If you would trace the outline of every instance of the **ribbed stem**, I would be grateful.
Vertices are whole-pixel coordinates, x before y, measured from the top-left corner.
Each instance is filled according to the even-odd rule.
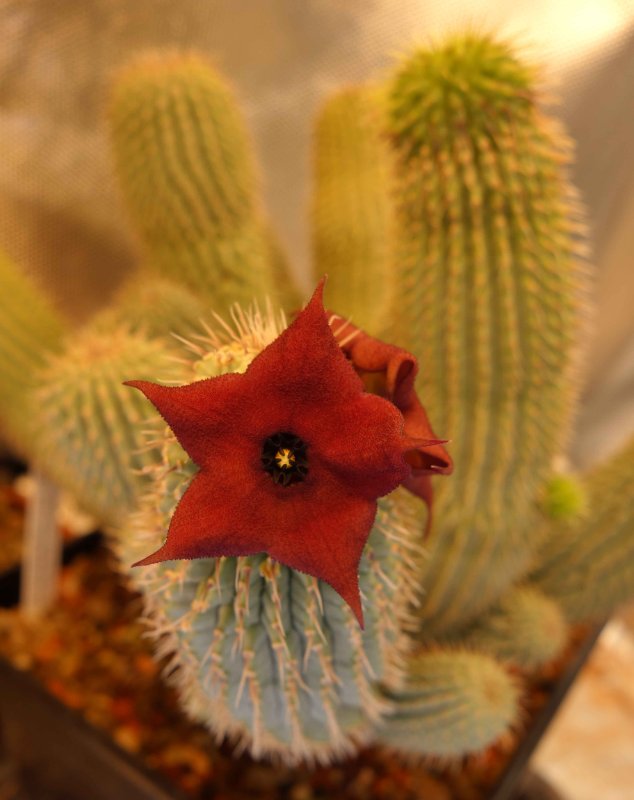
[[[570,159],[570,143],[539,110],[533,72],[518,61],[510,48],[487,37],[463,36],[435,50],[421,50],[403,64],[392,85],[390,130],[397,149],[398,244],[395,281],[398,293],[392,311],[399,343],[409,345],[421,362],[420,393],[438,433],[449,438],[456,471],[449,480],[439,482],[431,558],[425,579],[427,631],[434,633],[456,627],[491,604],[529,567],[536,516],[534,500],[556,454],[564,447],[577,391],[575,376],[585,270],[578,256],[579,214],[562,171]]]
[[[2,436],[18,454],[27,459],[31,457],[36,443],[32,424],[33,418],[26,405],[27,397],[36,384],[36,374],[49,355],[61,349],[63,336],[66,332],[66,324],[44,295],[28,277],[5,255],[0,253],[0,426]]]
[[[212,310],[210,303],[204,301],[190,289],[175,281],[157,276],[149,269],[142,269],[127,280],[123,284],[110,305],[93,319],[91,327],[106,330],[116,330],[125,327],[134,332],[139,331],[151,337],[167,337],[171,334],[185,335],[195,332],[201,333],[201,321],[211,316]]]
[[[326,305],[341,315],[350,318],[357,325],[377,336],[385,326],[393,288],[390,273],[392,259],[394,212],[390,189],[393,178],[393,157],[385,131],[385,95],[378,88],[349,88],[328,100],[317,120],[315,132],[314,190],[312,211],[314,271],[317,275],[328,274],[329,279],[326,289]]]
[[[461,758],[466,754],[478,752],[491,745],[519,719],[519,689],[509,674],[489,656],[479,653],[437,648],[419,653],[410,659],[408,679],[403,690],[389,695],[389,700],[395,704],[395,709],[376,733],[379,743],[398,749],[402,754],[445,762]]]
[[[537,668],[557,657],[566,645],[568,638],[568,626],[558,603],[531,584],[513,586],[495,605],[480,616],[475,623],[460,632],[456,638],[462,646],[490,653],[498,659],[510,662],[525,670]]]
[[[37,465],[58,484],[76,496],[81,505],[107,524],[117,524],[132,510],[142,481],[139,473],[156,455],[143,449],[142,428],[150,413],[142,397],[123,385],[124,380],[173,377],[175,367],[168,361],[169,346],[123,329],[106,331],[85,328],[62,354],[50,359],[37,376],[39,386],[30,399],[36,412],[34,424],[38,434]]]
[[[634,598],[634,458],[634,441],[630,441],[615,458],[593,470],[584,480],[588,501],[588,512],[579,519],[571,522],[548,523],[545,528],[542,548],[538,555],[540,564],[532,579],[547,593],[558,601],[571,621],[581,621],[606,618],[622,603]]]
[[[144,243],[148,263],[158,273],[179,282],[212,301],[216,311],[225,312],[231,303],[250,301],[253,296],[285,294],[284,286],[275,286],[275,273],[270,262],[270,235],[263,222],[258,181],[250,139],[233,95],[221,77],[199,56],[157,52],[140,59],[121,73],[113,88],[110,110],[111,133],[115,162],[124,198]]]

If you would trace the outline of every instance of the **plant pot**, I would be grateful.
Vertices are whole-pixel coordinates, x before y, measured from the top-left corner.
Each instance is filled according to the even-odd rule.
[[[8,662],[0,659],[0,709],[1,741],[4,752],[17,767],[22,784],[29,791],[46,793],[46,797],[57,800],[111,800],[118,797],[127,800],[178,800],[184,796],[146,768],[141,761],[132,757],[105,735],[85,721],[80,714],[66,706],[46,691],[30,673],[18,670]],[[0,575],[0,606],[8,608],[16,605],[19,599],[20,572],[17,566]],[[93,533],[73,541],[65,546],[63,554],[64,564],[69,564],[79,555],[95,551],[101,544],[102,534]]]
[[[121,797],[127,800],[184,800],[188,795],[174,786],[158,773],[148,768],[141,759],[123,750],[107,735],[90,724],[75,710],[68,708],[46,691],[30,673],[20,671],[6,661],[0,661],[0,715],[3,743],[8,755],[16,765],[25,787],[35,791],[45,790],[47,800],[110,800]],[[528,762],[534,750],[591,650],[599,633],[598,627],[588,634],[555,683],[550,687],[548,700],[534,716],[517,748],[486,796],[492,800],[509,800],[521,797],[544,797],[543,789],[536,793],[534,778],[526,783]],[[252,769],[265,784],[280,779],[274,794],[258,794],[256,790],[239,796],[295,798],[288,788],[311,773],[284,770],[285,778],[271,768],[255,764],[244,756],[236,765],[237,775]],[[99,537],[94,535],[66,547],[65,558],[70,561],[79,554],[94,551],[99,547]],[[373,758],[373,750],[343,768],[350,771],[352,781],[358,781]],[[0,598],[17,600],[13,576],[0,581]],[[214,793],[195,797],[228,797],[232,794]],[[220,758],[231,758],[229,748]],[[330,789],[330,794],[314,796],[337,796]],[[103,558],[103,554],[96,553],[95,558]]]
[[[28,791],[37,792],[46,791],[46,797],[53,800],[112,800],[119,797],[128,800],[185,800],[185,796],[144,767],[141,761],[130,756],[100,732],[83,720],[79,714],[65,706],[49,694],[28,674],[19,671],[4,661],[0,661],[0,719],[2,726],[2,742],[6,753],[18,768],[21,782]]]

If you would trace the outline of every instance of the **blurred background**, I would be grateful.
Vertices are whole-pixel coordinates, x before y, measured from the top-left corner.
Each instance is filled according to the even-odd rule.
[[[500,32],[522,44],[526,56],[541,64],[545,83],[560,100],[560,115],[578,146],[573,178],[587,209],[596,279],[596,304],[589,358],[583,367],[584,400],[570,454],[574,464],[584,468],[613,451],[634,429],[634,0],[601,0],[389,0],[257,0],[253,2],[180,0],[0,0],[0,246],[50,290],[60,307],[80,323],[107,300],[137,260],[137,249],[116,190],[104,123],[107,89],[114,71],[138,51],[158,47],[193,48],[207,53],[236,89],[255,142],[267,210],[302,288],[309,291],[308,207],[311,190],[311,129],[322,99],[343,85],[380,77],[411,46],[469,26]],[[571,775],[584,784],[580,765],[592,757],[570,740],[609,699],[600,696],[565,728],[538,760],[541,768],[564,764],[555,777],[565,786]],[[610,663],[623,657],[623,678],[615,708],[625,743],[634,753],[632,675],[634,652],[612,638]],[[577,794],[574,782],[567,787],[571,797],[625,798],[621,776],[615,794],[608,793],[604,776],[602,793]],[[568,750],[576,754],[570,768],[564,767]],[[630,757],[630,781],[634,782],[634,766]]]
[[[158,47],[195,48],[206,52],[229,78],[242,102],[259,156],[267,208],[303,288],[308,289],[308,205],[311,177],[310,138],[314,115],[324,97],[339,86],[381,76],[412,45],[470,25],[502,32],[520,42],[527,56],[542,64],[545,83],[561,100],[560,113],[579,148],[574,178],[588,209],[597,279],[595,327],[585,374],[585,402],[571,454],[584,467],[608,452],[634,428],[634,267],[634,2],[630,0],[534,0],[530,2],[478,0],[349,0],[344,5],[333,0],[262,0],[248,3],[151,0],[131,3],[123,0],[1,0],[0,17],[0,246],[46,284],[64,310],[80,321],[105,301],[135,262],[135,245],[115,188],[104,128],[104,111],[111,74],[136,51]]]

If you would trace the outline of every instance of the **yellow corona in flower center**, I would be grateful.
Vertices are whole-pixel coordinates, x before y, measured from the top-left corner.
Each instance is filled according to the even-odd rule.
[[[307,446],[298,436],[291,432],[280,431],[267,438],[263,443],[261,459],[263,468],[273,479],[276,484],[286,487],[302,482],[306,478],[308,471]]]
[[[275,456],[275,460],[278,467],[284,469],[290,469],[293,465],[296,459],[295,456],[291,450],[287,448],[281,448],[276,452]]]

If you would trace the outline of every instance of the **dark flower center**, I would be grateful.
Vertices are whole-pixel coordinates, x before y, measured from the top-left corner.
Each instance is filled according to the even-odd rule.
[[[264,470],[271,476],[275,483],[284,486],[288,486],[303,481],[308,472],[307,445],[295,434],[288,432],[278,432],[265,440],[263,444],[261,459]]]

